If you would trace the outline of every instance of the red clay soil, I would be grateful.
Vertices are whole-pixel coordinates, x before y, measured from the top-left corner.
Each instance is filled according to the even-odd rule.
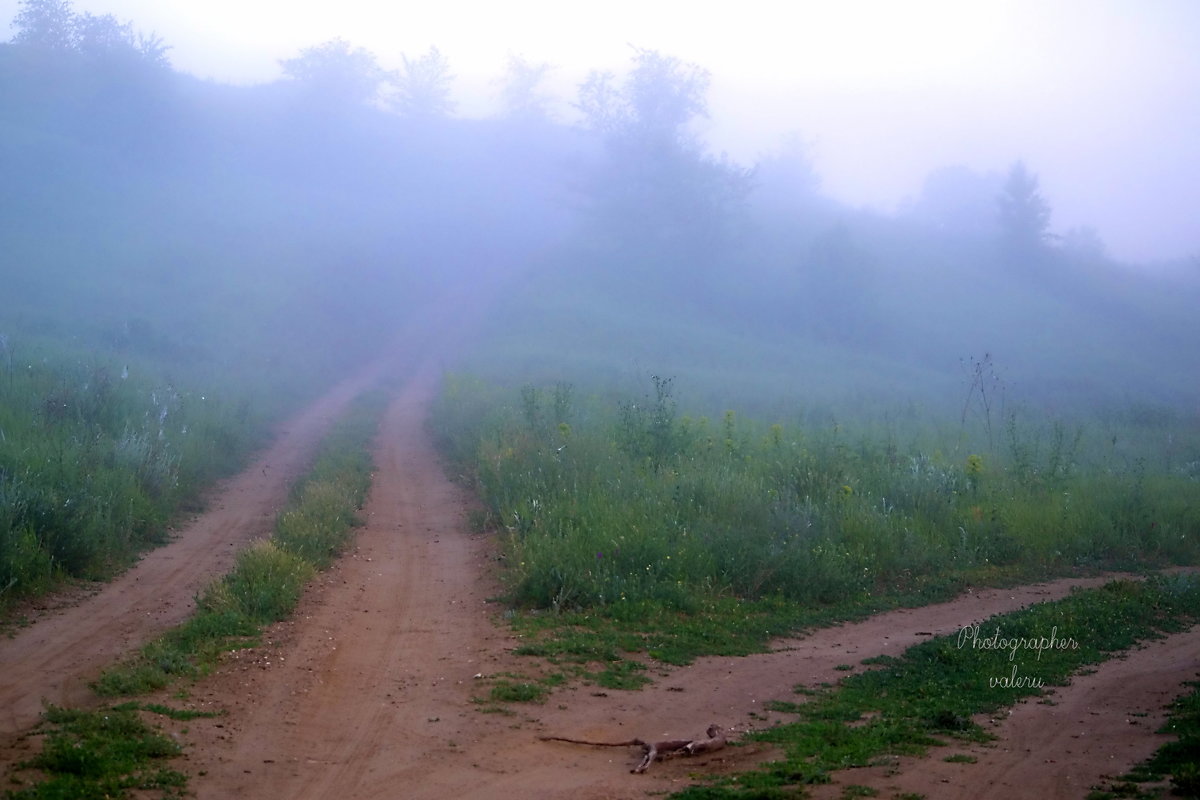
[[[76,605],[58,608],[0,640],[0,741],[27,729],[37,722],[44,703],[84,705],[95,701],[87,685],[106,666],[159,633],[187,618],[194,609],[194,595],[212,580],[230,570],[236,552],[253,539],[269,536],[290,486],[308,466],[318,441],[347,404],[380,375],[381,365],[375,365],[337,387],[282,426],[274,442],[248,469],[224,484],[214,495],[207,511],[176,531],[170,544],[148,552],[135,566]]]
[[[582,684],[556,691],[544,705],[514,704],[509,715],[487,713],[472,699],[486,694],[489,676],[536,672],[536,662],[511,655],[514,639],[499,619],[492,544],[486,536],[466,533],[467,495],[444,477],[422,422],[437,384],[428,369],[404,388],[387,413],[378,439],[377,472],[355,548],[307,593],[294,620],[272,628],[269,645],[229,658],[229,665],[194,688],[190,706],[228,711],[221,719],[189,721],[187,770],[199,798],[536,798],[588,800],[656,796],[687,786],[690,774],[749,769],[772,754],[761,746],[731,748],[706,756],[657,764],[642,776],[628,773],[640,754],[636,749],[598,748],[537,739],[542,734],[602,741],[698,737],[711,722],[739,731],[771,724],[781,716],[762,709],[764,701],[790,698],[795,684],[834,681],[847,673],[836,668],[879,653],[895,654],[932,635],[946,634],[992,615],[1064,595],[1074,586],[1099,585],[1104,579],[1067,580],[1016,589],[976,591],[951,603],[890,613],[777,644],[775,652],[746,658],[708,658],[659,676],[655,684],[638,692],[603,691]],[[1149,725],[1124,727],[1154,747],[1159,741]],[[1162,699],[1149,693],[1144,698],[1151,706]]]

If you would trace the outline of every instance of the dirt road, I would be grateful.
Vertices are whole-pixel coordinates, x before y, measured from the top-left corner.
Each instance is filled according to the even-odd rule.
[[[272,645],[247,653],[196,689],[196,706],[230,710],[220,721],[190,723],[189,771],[199,798],[481,798],[637,798],[682,788],[690,773],[748,769],[769,755],[762,747],[733,748],[702,758],[655,765],[646,775],[629,775],[638,751],[539,741],[539,733],[604,741],[698,736],[710,722],[737,729],[770,725],[777,715],[762,709],[764,701],[790,697],[795,684],[834,681],[846,674],[837,667],[879,653],[897,654],[916,642],[1001,612],[1065,595],[1072,586],[1100,584],[1102,579],[1062,581],[1017,589],[978,591],[951,603],[890,613],[779,644],[775,652],[748,658],[709,658],[668,674],[641,692],[603,692],[580,684],[555,693],[545,705],[516,705],[512,716],[483,713],[472,698],[485,693],[478,676],[532,671],[532,664],[509,654],[515,643],[495,618],[503,609],[488,600],[499,590],[491,578],[492,548],[487,537],[467,533],[463,521],[469,498],[444,477],[422,422],[435,386],[435,374],[428,369],[404,388],[388,411],[378,441],[377,472],[356,547],[305,598],[296,619],[271,630]],[[1129,730],[1158,746],[1151,728]]]
[[[656,675],[656,683],[639,692],[600,691],[584,684],[560,689],[543,705],[514,705],[512,714],[485,713],[473,699],[485,693],[488,677],[537,669],[510,652],[517,643],[499,618],[492,542],[464,525],[470,498],[444,476],[423,422],[437,385],[442,357],[418,343],[410,345],[426,359],[396,393],[378,434],[375,479],[354,548],[308,590],[295,617],[268,630],[264,646],[231,656],[223,668],[190,689],[189,706],[226,711],[223,717],[188,721],[183,765],[199,798],[510,798],[642,798],[683,788],[692,773],[749,769],[771,755],[762,747],[729,748],[706,757],[657,764],[645,775],[630,775],[638,751],[539,741],[541,733],[603,741],[695,737],[712,722],[737,730],[770,725],[779,716],[762,708],[768,700],[791,698],[794,685],[834,681],[847,674],[837,668],[879,653],[897,654],[917,642],[999,613],[1065,595],[1072,586],[1099,584],[1101,579],[1061,581],[1016,589],[976,591],[951,603],[894,612],[776,644],[775,652],[746,658],[705,658],[690,667]],[[330,421],[376,372],[340,387],[291,423],[276,445],[223,492],[212,510],[114,584],[76,608],[49,617],[0,645],[0,722],[7,737],[32,725],[44,698],[58,703],[92,703],[85,682],[109,661],[187,615],[196,589],[227,568],[237,547],[267,532],[288,485]],[[1152,716],[1142,724],[1118,724],[1117,716],[1155,711],[1197,668],[1195,643],[1171,638],[1169,659],[1156,644],[1077,682],[1099,681],[1098,688],[1061,708],[1055,726],[1066,735],[1046,738],[1048,707],[1030,703],[1015,710],[999,744],[970,765],[922,762],[913,776],[838,776],[884,788],[918,786],[930,796],[971,796],[979,779],[1015,790],[1025,776],[1045,775],[1046,797],[1067,797],[1094,776],[1119,772],[1161,743]],[[1113,735],[1115,746],[1085,752],[1077,743],[1090,721]],[[1036,760],[1074,765],[1067,785],[1054,784],[1055,772]],[[919,782],[922,774],[936,775],[933,787]],[[1116,717],[1094,715],[1107,704]]]
[[[239,475],[215,488],[205,512],[174,532],[172,543],[147,553],[134,567],[92,595],[39,616],[33,624],[0,638],[0,745],[36,724],[45,703],[86,705],[96,702],[87,685],[105,666],[191,615],[196,593],[216,577],[229,572],[237,552],[253,539],[269,536],[292,483],[307,469],[320,439],[353,399],[370,387],[410,373],[420,363],[444,365],[472,334],[472,327],[455,321],[480,319],[489,293],[497,287],[481,279],[477,284],[450,292],[411,311],[390,344],[381,348],[381,356],[341,382],[280,427],[271,445]]]

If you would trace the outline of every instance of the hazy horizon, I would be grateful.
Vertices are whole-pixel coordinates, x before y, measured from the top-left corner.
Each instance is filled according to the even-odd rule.
[[[1150,2],[1040,2],[796,3],[784,14],[779,3],[742,3],[735,18],[714,3],[611,3],[591,13],[583,5],[530,1],[498,5],[462,1],[400,11],[362,0],[316,5],[179,0],[76,0],[76,11],[113,15],[163,39],[176,70],[231,84],[269,82],[280,77],[279,60],[338,36],[375,53],[386,68],[436,45],[451,63],[458,115],[478,118],[494,112],[499,78],[509,54],[556,66],[549,84],[562,119],[569,118],[574,90],[592,68],[625,72],[633,46],[655,49],[711,71],[710,116],[700,133],[711,149],[750,165],[794,134],[806,142],[825,193],[846,204],[891,212],[919,194],[926,175],[941,166],[964,165],[980,173],[1001,172],[1019,158],[1039,175],[1056,234],[1081,226],[1094,227],[1117,260],[1149,262],[1200,255],[1200,233],[1193,221],[1200,204],[1200,103],[1200,5],[1181,0]],[[20,0],[0,0],[0,19],[13,19]]]

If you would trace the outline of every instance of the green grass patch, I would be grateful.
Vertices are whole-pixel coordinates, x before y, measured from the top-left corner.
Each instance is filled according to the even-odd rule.
[[[1113,582],[1097,589],[1073,592],[1069,597],[989,619],[979,626],[917,644],[898,657],[878,657],[869,660],[874,669],[848,677],[786,708],[801,719],[753,735],[755,739],[781,745],[786,757],[754,772],[714,782],[704,797],[760,797],[763,790],[784,792],[809,783],[824,782],[836,770],[885,763],[897,755],[922,755],[931,747],[955,741],[984,741],[990,737],[974,720],[975,715],[997,712],[1024,697],[1042,695],[1046,686],[1061,685],[1087,665],[1100,662],[1143,641],[1182,630],[1200,620],[1200,579],[1188,575]]]
[[[477,695],[471,699],[485,713],[511,713],[506,705],[513,703],[543,703],[554,688],[563,685],[567,679],[567,674],[555,670],[534,679],[522,674],[504,673],[488,678],[484,682],[488,687],[485,695]]]
[[[536,682],[530,681],[516,681],[501,679],[495,682],[489,690],[488,699],[495,703],[512,703],[516,702],[529,703],[539,703],[544,702],[549,688]]]
[[[141,706],[133,702],[91,711],[84,711],[50,706],[45,713],[42,730],[46,736],[42,752],[21,767],[39,772],[44,778],[33,785],[7,791],[9,800],[50,800],[54,798],[77,798],[84,800],[141,796],[140,791],[157,790],[165,797],[183,797],[187,777],[168,766],[169,761],[181,752],[180,745],[146,720],[146,711],[179,719],[200,714],[160,706]]]
[[[214,718],[222,716],[224,712],[209,712],[190,709],[176,709],[157,703],[145,703],[140,706],[145,710],[178,721],[187,721],[195,719],[210,718]]]
[[[652,681],[645,673],[646,667],[640,662],[622,659],[608,664],[601,671],[586,673],[590,680],[605,688],[629,690],[637,689]]]
[[[864,785],[851,784],[843,788],[842,795],[843,800],[850,800],[853,798],[878,796],[879,792],[875,789]]]

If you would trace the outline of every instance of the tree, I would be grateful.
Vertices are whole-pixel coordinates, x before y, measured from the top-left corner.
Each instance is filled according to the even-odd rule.
[[[170,66],[165,54],[169,49],[156,35],[146,35],[134,30],[132,23],[123,23],[111,15],[96,16],[90,13],[76,14],[68,0],[21,0],[21,10],[12,23],[18,29],[12,43],[46,52],[78,54],[92,62],[105,62],[109,65],[146,64],[158,67]]]
[[[510,119],[527,120],[535,119],[546,120],[552,118],[548,108],[549,96],[539,88],[553,67],[548,62],[533,63],[519,56],[510,55],[502,84],[501,99],[504,115]]]
[[[1103,240],[1096,229],[1090,226],[1076,226],[1066,231],[1061,238],[1061,248],[1067,254],[1079,260],[1092,262],[1103,261],[1108,257],[1107,248]]]
[[[656,51],[634,48],[634,66],[621,87],[615,87],[613,73],[593,71],[581,86],[576,106],[584,116],[586,126],[607,136],[634,139],[646,146],[669,147],[693,147],[695,143],[686,127],[698,117],[707,117],[707,94],[711,80],[709,72],[693,64],[685,64],[675,57],[662,55]]]
[[[733,208],[741,207],[751,187],[750,172],[723,158],[717,159],[707,156],[688,127],[698,118],[707,116],[708,71],[657,52],[634,48],[633,68],[620,84],[610,72],[592,72],[580,87],[576,108],[582,113],[584,126],[603,139],[605,154],[586,187],[599,223],[618,240],[645,251],[657,251],[658,256],[693,261],[710,260],[729,231]]]
[[[447,116],[453,112],[454,104],[449,97],[454,76],[450,71],[448,60],[441,54],[437,47],[431,47],[428,52],[416,59],[403,55],[403,68],[396,79],[397,92],[393,102],[397,111],[407,117],[427,119]]]
[[[815,169],[806,142],[794,132],[785,136],[776,150],[760,158],[755,167],[755,196],[770,205],[791,210],[800,205],[810,203],[817,198],[820,182],[820,178]]]
[[[12,41],[16,44],[27,45],[51,51],[68,51],[74,49],[76,45],[75,15],[69,0],[20,0],[21,9],[14,18],[13,26],[18,30]]]
[[[999,215],[1002,239],[1008,254],[1018,258],[1032,257],[1042,252],[1049,237],[1048,231],[1051,209],[1039,193],[1039,183],[1036,175],[1028,171],[1023,162],[1018,161],[1011,167],[1002,191],[998,197]]]
[[[165,67],[169,64],[165,53],[170,49],[160,38],[153,34],[147,35],[135,30],[130,22],[121,22],[110,14],[100,16],[84,13],[73,18],[75,48],[86,57],[95,60],[118,60],[123,59]]]
[[[298,86],[312,99],[325,105],[352,106],[368,105],[378,100],[381,88],[391,75],[380,67],[375,55],[366,49],[354,47],[344,39],[336,38],[318,45],[304,49],[297,57],[280,62],[284,75]]]
[[[858,242],[855,233],[844,223],[836,223],[814,237],[800,266],[800,283],[803,293],[799,303],[804,316],[800,323],[812,334],[823,340],[862,345],[877,343],[885,330],[884,318],[879,309],[879,263],[872,253]]]
[[[980,173],[964,165],[939,167],[927,175],[920,193],[908,211],[919,220],[950,236],[992,240],[998,234],[997,199],[1004,190],[1004,176],[997,172]]]
[[[74,17],[76,46],[79,51],[89,56],[102,56],[123,48],[133,49],[135,36],[131,22],[122,23],[110,14],[102,16],[96,16],[88,13]]]

